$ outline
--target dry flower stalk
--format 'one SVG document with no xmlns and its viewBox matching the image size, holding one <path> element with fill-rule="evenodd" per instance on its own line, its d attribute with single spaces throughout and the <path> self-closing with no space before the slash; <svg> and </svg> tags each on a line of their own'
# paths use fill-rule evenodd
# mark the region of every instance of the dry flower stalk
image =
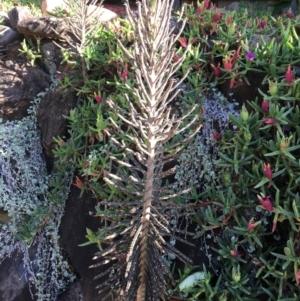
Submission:
<svg viewBox="0 0 300 301">
<path fill-rule="evenodd" d="M 110 119 L 114 127 L 113 131 L 107 129 L 106 133 L 118 148 L 125 150 L 122 160 L 109 153 L 112 163 L 112 169 L 104 171 L 104 180 L 113 188 L 117 188 L 120 197 L 111 202 L 104 200 L 100 203 L 110 209 L 101 216 L 111 225 L 106 228 L 107 235 L 104 241 L 110 243 L 109 247 L 97 253 L 94 259 L 100 259 L 100 262 L 91 267 L 97 267 L 112 263 L 111 267 L 95 278 L 101 278 L 106 276 L 106 280 L 97 287 L 102 292 L 112 287 L 113 300 L 132 300 L 143 301 L 165 299 L 168 295 L 166 278 L 172 279 L 171 271 L 162 257 L 171 253 L 184 262 L 189 262 L 188 258 L 174 247 L 173 241 L 186 241 L 177 234 L 183 232 L 175 226 L 184 207 L 176 203 L 174 198 L 189 191 L 189 188 L 176 193 L 172 190 L 172 185 L 164 185 L 168 176 L 176 171 L 172 168 L 166 170 L 166 163 L 172 162 L 182 154 L 184 146 L 191 140 L 201 127 L 196 104 L 185 114 L 173 114 L 171 102 L 179 93 L 178 87 L 186 77 L 177 82 L 173 79 L 186 55 L 187 50 L 177 62 L 173 62 L 174 46 L 182 30 L 176 36 L 170 24 L 172 2 L 161 0 L 154 1 L 142 0 L 138 4 L 138 17 L 134 16 L 126 2 L 127 15 L 134 32 L 134 44 L 131 53 L 118 41 L 119 45 L 132 66 L 137 88 L 132 89 L 125 84 L 128 89 L 127 99 L 128 107 L 122 108 L 108 98 L 107 104 L 118 120 Z"/>
</svg>

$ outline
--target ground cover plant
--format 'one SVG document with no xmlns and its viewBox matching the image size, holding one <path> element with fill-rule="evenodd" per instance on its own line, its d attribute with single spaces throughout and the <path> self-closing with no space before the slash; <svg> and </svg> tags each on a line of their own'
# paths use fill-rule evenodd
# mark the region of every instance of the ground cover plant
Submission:
<svg viewBox="0 0 300 301">
<path fill-rule="evenodd" d="M 41 14 L 40 6 L 42 1 L 40 0 L 23 0 L 17 1 L 5 0 L 1 0 L 0 3 L 0 10 L 7 12 L 9 11 L 16 6 L 28 7 L 32 13 L 33 15 L 40 16 Z"/>
<path fill-rule="evenodd" d="M 180 86 L 181 90 L 172 105 L 179 116 L 196 104 L 203 108 L 200 112 L 202 129 L 187 146 L 190 151 L 176 158 L 176 177 L 167 184 L 175 192 L 192 185 L 193 189 L 182 198 L 176 199 L 179 204 L 190 204 L 182 215 L 195 227 L 194 241 L 201 241 L 199 252 L 206 253 L 206 265 L 198 267 L 201 271 L 186 269 L 182 271 L 177 287 L 169 286 L 169 293 L 185 300 L 298 300 L 300 279 L 299 204 L 299 82 L 297 78 L 300 44 L 298 35 L 300 23 L 299 17 L 288 12 L 275 18 L 271 15 L 250 17 L 247 10 L 225 13 L 207 0 L 194 6 L 185 6 L 184 15 L 187 19 L 187 25 L 178 40 L 172 63 L 181 63 L 181 67 L 173 76 L 174 81 L 187 77 Z M 135 139 L 127 138 L 126 130 L 118 140 L 116 126 L 124 126 L 112 109 L 116 104 L 122 114 L 137 104 L 137 100 L 130 91 L 137 91 L 134 75 L 138 68 L 131 59 L 134 29 L 128 20 L 120 20 L 109 28 L 100 27 L 97 35 L 91 38 L 84 55 L 89 66 L 89 81 L 78 92 L 86 101 L 69 115 L 71 139 L 67 143 L 58 138 L 57 156 L 64 160 L 71 159 L 77 170 L 75 184 L 83 190 L 92 190 L 98 203 L 95 214 L 103 218 L 98 230 L 88 230 L 89 244 L 97 242 L 101 250 L 110 237 L 118 234 L 118 228 L 130 221 L 127 192 L 134 190 L 134 183 L 128 180 L 125 189 L 109 181 L 103 182 L 108 169 L 116 172 L 108 154 L 115 153 L 113 161 L 126 165 L 126 154 L 117 147 L 134 149 Z M 227 99 L 218 90 L 225 84 L 233 91 L 241 83 L 249 84 L 253 75 L 261 75 L 264 92 L 260 89 L 258 97 L 241 103 L 238 99 Z M 131 179 L 137 174 L 129 168 L 130 172 L 114 175 L 115 179 Z M 120 223 L 113 234 L 110 222 L 114 219 L 104 217 L 110 215 L 115 216 Z M 169 252 L 163 257 L 167 265 L 171 263 L 176 253 Z M 119 44 L 113 39 L 116 34 L 120 39 Z M 125 93 L 131 93 L 129 98 L 124 97 Z M 120 208 L 123 213 L 118 215 Z"/>
<path fill-rule="evenodd" d="M 243 9 L 226 13 L 206 0 L 193 6 L 184 6 L 183 15 L 187 21 L 175 44 L 169 44 L 172 36 L 167 38 L 167 26 L 155 28 L 153 35 L 148 36 L 150 23 L 144 23 L 141 15 L 129 14 L 129 19 L 120 19 L 109 25 L 96 25 L 93 34 L 87 35 L 79 54 L 66 48 L 64 55 L 71 68 L 70 73 L 57 76 L 60 86 L 77 91 L 80 105 L 67 116 L 69 123 L 69 138 L 56 137 L 57 177 L 52 178 L 51 210 L 63 206 L 64 199 L 59 194 L 63 181 L 59 180 L 59 175 L 74 173 L 74 184 L 83 191 L 91 190 L 95 197 L 95 216 L 99 216 L 99 229 L 88 229 L 86 244 L 95 243 L 99 246 L 99 261 L 104 258 L 116 265 L 105 274 L 108 279 L 104 288 L 121 294 L 120 299 L 154 300 L 161 296 L 171 296 L 176 300 L 299 300 L 300 286 L 299 187 L 299 100 L 300 92 L 298 74 L 300 63 L 300 19 L 289 11 L 279 16 L 256 14 Z M 144 223 L 139 220 L 146 217 L 141 206 L 148 201 L 143 193 L 144 176 L 153 163 L 161 166 L 154 170 L 158 179 L 152 178 L 152 198 L 153 222 L 147 243 L 136 233 Z M 163 93 L 163 88 L 157 92 L 168 104 L 168 111 L 161 111 L 164 116 L 155 121 L 146 105 L 154 82 L 164 83 L 169 95 Z M 225 85 L 232 93 L 241 85 L 253 85 L 252 77 L 260 77 L 262 82 L 256 98 L 243 101 L 230 94 L 226 96 L 220 92 Z M 158 128 L 156 134 L 162 139 L 150 166 L 145 160 L 149 155 L 148 123 Z M 177 245 L 183 241 L 197 246 L 197 252 L 205 255 L 205 260 L 195 267 L 186 256 L 192 247 L 183 245 L 178 252 Z M 151 70 L 153 58 L 159 59 L 165 73 L 160 70 L 154 79 L 147 77 Z M 161 28 L 165 28 L 154 56 L 149 45 Z M 163 136 L 162 127 L 171 131 L 186 129 L 186 133 L 167 141 L 172 135 Z M 144 1 L 150 15 L 155 12 L 155 5 Z M 176 257 L 187 263 L 187 267 L 181 269 L 181 265 L 173 262 Z M 185 152 L 176 148 L 179 141 L 184 141 Z M 199 132 L 190 126 L 196 116 Z M 149 257 L 144 250 L 152 250 L 154 255 Z M 157 288 L 149 293 L 154 281 Z M 147 257 L 152 266 L 144 265 Z M 174 18 L 179 17 L 180 13 L 174 12 Z M 176 86 L 180 91 L 171 91 Z M 159 111 L 159 106 L 152 106 Z"/>
</svg>

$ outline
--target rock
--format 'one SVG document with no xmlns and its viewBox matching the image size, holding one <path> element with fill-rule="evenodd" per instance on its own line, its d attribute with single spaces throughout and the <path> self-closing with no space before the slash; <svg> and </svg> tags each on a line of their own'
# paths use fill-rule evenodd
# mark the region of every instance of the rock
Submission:
<svg viewBox="0 0 300 301">
<path fill-rule="evenodd" d="M 6 258 L 0 265 L 0 300 L 11 301 L 33 301 L 32 296 L 30 292 L 28 281 L 29 276 L 23 263 L 23 254 L 19 250 L 15 250 L 10 254 L 11 256 Z M 31 287 L 33 295 L 35 293 L 34 288 Z"/>
<path fill-rule="evenodd" d="M 246 76 L 248 80 L 250 85 L 249 85 L 242 79 L 238 79 L 236 85 L 230 90 L 230 80 L 226 80 L 226 82 L 220 86 L 220 90 L 225 96 L 229 100 L 234 100 L 239 103 L 240 107 L 244 104 L 246 105 L 247 109 L 251 109 L 248 106 L 247 101 L 254 101 L 256 96 L 260 102 L 264 97 L 259 93 L 258 88 L 266 94 L 268 90 L 268 85 L 263 83 L 266 73 L 248 72 Z"/>
<path fill-rule="evenodd" d="M 92 15 L 93 19 L 98 21 L 100 23 L 108 22 L 112 20 L 117 18 L 118 16 L 116 13 L 110 10 L 103 7 L 98 7 L 94 5 L 89 5 L 88 9 L 88 13 Z"/>
<path fill-rule="evenodd" d="M 233 2 L 231 3 L 224 8 L 226 11 L 234 11 L 239 9 L 240 7 L 240 2 Z"/>
<path fill-rule="evenodd" d="M 80 191 L 77 187 L 72 186 L 68 199 L 66 203 L 65 214 L 62 219 L 60 229 L 60 245 L 67 254 L 71 264 L 75 269 L 79 275 L 82 295 L 84 301 L 98 301 L 102 299 L 95 287 L 102 282 L 92 279 L 97 275 L 101 273 L 101 267 L 97 268 L 89 268 L 89 266 L 96 263 L 92 259 L 97 251 L 99 250 L 95 243 L 84 247 L 80 247 L 77 245 L 87 242 L 86 233 L 86 227 L 96 232 L 101 225 L 101 221 L 99 217 L 92 217 L 89 212 L 95 212 L 95 200 L 91 192 L 86 192 L 80 197 Z"/>
<path fill-rule="evenodd" d="M 6 26 L 0 25 L 0 47 L 6 48 L 8 44 L 10 44 L 16 41 L 21 41 L 23 37 L 20 33 L 17 32 Z"/>
<path fill-rule="evenodd" d="M 261 40 L 265 41 L 266 44 L 270 43 L 273 38 L 269 37 L 271 36 L 265 35 L 255 34 L 251 36 L 249 40 L 249 50 L 251 51 L 255 50 L 254 49 L 257 45 L 260 46 L 262 45 L 262 41 Z M 276 42 L 280 42 L 280 37 L 278 36 L 276 36 L 275 39 Z"/>
<path fill-rule="evenodd" d="M 53 75 L 58 72 L 63 72 L 66 67 L 67 63 L 60 64 L 63 60 L 63 57 L 61 52 L 61 48 L 55 44 L 50 40 L 42 41 L 44 40 L 42 40 L 40 49 L 42 57 L 42 62 L 45 68 L 46 68 L 50 75 Z M 66 45 L 62 45 L 63 48 L 66 48 Z"/>
<path fill-rule="evenodd" d="M 76 40 L 71 27 L 75 27 L 74 24 L 76 20 L 69 18 L 53 18 L 31 18 L 24 20 L 20 21 L 17 26 L 17 31 L 25 35 L 42 37 L 50 39 L 63 40 Z M 93 20 L 98 20 L 99 23 L 102 23 L 110 21 L 118 17 L 118 15 L 111 11 L 107 9 L 94 6 L 90 6 L 89 9 L 90 13 L 92 14 Z"/>
<path fill-rule="evenodd" d="M 61 294 L 57 297 L 56 301 L 84 301 L 83 298 L 81 290 L 81 282 L 77 281 L 75 283 L 71 284 L 65 292 Z"/>
<path fill-rule="evenodd" d="M 30 8 L 17 6 L 8 12 L 9 21 L 10 23 L 10 27 L 14 30 L 16 30 L 19 22 L 26 19 L 31 18 L 33 17 L 29 9 Z"/>
<path fill-rule="evenodd" d="M 9 60 L 15 61 L 20 59 L 20 55 L 19 57 L 21 46 L 20 41 L 16 41 L 6 46 L 6 50 L 5 55 L 6 53 L 6 59 Z"/>
<path fill-rule="evenodd" d="M 51 39 L 62 39 L 66 37 L 67 36 L 66 23 L 63 19 L 53 18 L 31 18 L 22 21 L 18 23 L 17 30 L 20 33 L 31 36 L 37 36 L 46 38 Z"/>
<path fill-rule="evenodd" d="M 37 110 L 37 122 L 41 132 L 41 141 L 44 148 L 45 152 L 48 157 L 54 157 L 53 152 L 53 148 L 55 147 L 55 143 L 53 140 L 54 137 L 62 136 L 66 135 L 67 131 L 67 119 L 62 115 L 69 115 L 71 109 L 75 107 L 77 102 L 77 98 L 73 94 L 63 91 L 60 87 L 56 87 L 54 90 L 50 90 L 43 98 L 40 103 Z"/>
<path fill-rule="evenodd" d="M 56 9 L 61 8 L 61 9 L 65 9 L 66 7 L 66 2 L 63 0 L 42 0 L 41 7 L 42 14 L 44 17 L 48 17 L 50 16 L 49 13 L 54 13 Z"/>
<path fill-rule="evenodd" d="M 177 10 L 180 9 L 181 5 L 181 4 L 180 0 L 174 0 L 172 7 L 173 10 Z"/>
<path fill-rule="evenodd" d="M 94 17 L 94 19 L 99 19 L 99 22 L 105 22 L 110 21 L 118 17 L 118 15 L 112 11 L 108 9 L 94 5 L 90 4 L 92 5 L 88 5 L 88 13 L 92 13 Z M 54 13 L 56 9 L 60 8 L 63 9 L 68 10 L 68 8 L 64 0 L 43 0 L 41 6 L 41 10 L 44 17 L 50 17 L 49 13 Z"/>
<path fill-rule="evenodd" d="M 0 93 L 3 93 L 0 96 L 0 117 L 3 121 L 12 120 L 17 120 L 21 119 L 27 115 L 27 110 L 30 106 L 30 102 L 35 98 L 37 94 L 49 87 L 51 83 L 50 76 L 48 75 L 42 70 L 36 66 L 33 67 L 27 63 L 21 62 L 16 62 L 8 60 L 4 61 L 0 61 Z"/>
</svg>

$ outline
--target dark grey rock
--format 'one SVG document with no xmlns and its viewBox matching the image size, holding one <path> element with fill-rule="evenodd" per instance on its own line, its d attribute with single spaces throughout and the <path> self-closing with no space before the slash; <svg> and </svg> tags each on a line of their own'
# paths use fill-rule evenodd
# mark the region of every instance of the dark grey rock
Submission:
<svg viewBox="0 0 300 301">
<path fill-rule="evenodd" d="M 80 198 L 80 191 L 77 187 L 72 186 L 68 199 L 66 203 L 65 214 L 62 219 L 60 229 L 60 238 L 59 242 L 61 247 L 68 255 L 70 263 L 77 272 L 81 280 L 80 282 L 82 297 L 84 301 L 101 301 L 104 296 L 99 294 L 95 287 L 101 283 L 99 280 L 94 280 L 94 277 L 102 272 L 101 267 L 97 268 L 90 268 L 88 267 L 95 263 L 92 259 L 97 251 L 100 249 L 94 244 L 83 247 L 77 246 L 87 241 L 86 234 L 86 227 L 96 232 L 99 227 L 101 227 L 101 221 L 99 217 L 92 217 L 89 212 L 95 212 L 95 200 L 91 192 L 84 193 Z M 68 300 L 58 298 L 58 301 L 64 301 Z"/>
<path fill-rule="evenodd" d="M 29 9 L 30 8 L 17 6 L 8 12 L 8 14 L 10 26 L 13 30 L 17 30 L 17 26 L 20 21 L 33 17 Z"/>
<path fill-rule="evenodd" d="M 18 23 L 17 27 L 17 31 L 22 34 L 32 36 L 37 36 L 52 39 L 61 39 L 66 37 L 67 35 L 66 26 L 66 22 L 61 19 L 55 18 L 28 18 L 30 19 L 23 20 Z"/>
<path fill-rule="evenodd" d="M 6 59 L 9 60 L 16 61 L 20 59 L 20 49 L 22 48 L 21 43 L 20 41 L 16 41 L 12 43 L 7 45 L 5 49 Z"/>
<path fill-rule="evenodd" d="M 16 41 L 21 41 L 23 37 L 21 34 L 4 25 L 0 25 L 0 47 L 6 48 L 8 44 L 10 44 Z"/>
<path fill-rule="evenodd" d="M 52 157 L 54 156 L 52 151 L 55 146 L 54 137 L 63 136 L 67 133 L 67 119 L 62 115 L 69 115 L 71 109 L 75 108 L 77 101 L 77 97 L 72 94 L 67 92 L 63 92 L 62 88 L 57 87 L 56 89 L 48 91 L 48 93 L 44 96 L 39 105 L 37 111 L 37 122 L 41 132 L 41 141 L 44 148 L 45 152 L 48 157 Z"/>
<path fill-rule="evenodd" d="M 11 256 L 6 258 L 0 265 L 0 300 L 7 301 L 32 301 L 36 299 L 34 297 L 32 300 L 32 296 L 29 288 L 28 279 L 30 275 L 28 275 L 23 263 L 23 255 L 21 251 L 15 250 L 11 255 Z M 32 293 L 35 294 L 35 288 L 31 286 Z"/>
<path fill-rule="evenodd" d="M 49 74 L 54 75 L 56 72 L 63 73 L 67 65 L 67 63 L 60 64 L 63 60 L 63 57 L 61 52 L 61 48 L 54 43 L 50 40 L 43 41 L 42 39 L 40 50 L 41 50 L 42 60 L 43 65 L 45 68 L 49 73 Z M 58 44 L 62 44 L 61 46 L 66 49 L 67 45 L 63 45 L 61 42 L 57 42 Z"/>
<path fill-rule="evenodd" d="M 39 93 L 46 90 L 50 86 L 51 82 L 50 76 L 38 67 L 34 67 L 27 63 L 21 62 L 23 61 L 18 62 L 7 60 L 5 61 L 0 61 L 0 117 L 3 121 L 12 120 L 19 120 L 28 115 L 27 111 L 32 101 L 36 96 Z"/>
<path fill-rule="evenodd" d="M 70 285 L 66 291 L 58 296 L 56 301 L 84 301 L 83 298 L 81 290 L 81 283 L 80 281 L 76 281 L 76 282 Z"/>
<path fill-rule="evenodd" d="M 233 2 L 231 3 L 225 7 L 225 10 L 228 11 L 234 11 L 239 9 L 240 7 L 240 3 L 238 2 Z"/>
</svg>

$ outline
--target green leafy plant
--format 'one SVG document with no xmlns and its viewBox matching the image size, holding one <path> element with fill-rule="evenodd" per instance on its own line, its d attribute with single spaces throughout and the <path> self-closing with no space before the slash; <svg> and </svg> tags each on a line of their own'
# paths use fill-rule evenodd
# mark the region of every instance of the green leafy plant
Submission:
<svg viewBox="0 0 300 301">
<path fill-rule="evenodd" d="M 121 278 L 120 289 L 126 298 L 136 299 L 136 291 L 145 285 L 150 291 L 150 285 L 137 276 L 138 271 L 149 272 L 143 268 L 143 261 L 148 255 L 140 248 L 142 239 L 136 231 L 145 223 L 140 223 L 145 202 L 144 178 L 149 167 L 145 162 L 149 155 L 148 130 L 154 119 L 160 122 L 159 115 L 151 119 L 147 108 L 151 83 L 166 80 L 168 70 L 173 70 L 172 81 L 182 91 L 170 93 L 170 109 L 189 133 L 170 139 L 154 159 L 158 165 L 166 155 L 171 162 L 175 157 L 174 167 L 175 177 L 170 181 L 161 170 L 166 196 L 186 191 L 184 209 L 180 198 L 170 198 L 172 211 L 164 211 L 162 202 L 153 198 L 151 209 L 159 208 L 153 216 L 156 224 L 147 223 L 152 229 L 149 238 L 157 237 L 163 246 L 155 254 L 164 253 L 163 263 L 169 263 L 169 256 L 176 255 L 182 259 L 188 259 L 168 244 L 168 236 L 172 242 L 182 239 L 175 233 L 178 228 L 172 226 L 175 234 L 170 234 L 167 230 L 170 225 L 178 226 L 182 218 L 195 227 L 195 238 L 202 243 L 202 252 L 206 255 L 210 270 L 196 272 L 210 277 L 209 281 L 200 281 L 183 291 L 174 290 L 182 299 L 243 300 L 296 300 L 299 293 L 299 160 L 298 156 L 299 146 L 299 83 L 296 73 L 300 58 L 298 30 L 300 19 L 287 14 L 275 18 L 269 15 L 252 16 L 247 10 L 225 13 L 213 6 L 208 9 L 209 0 L 195 6 L 185 6 L 184 11 L 188 24 L 161 63 L 165 68 L 155 80 L 150 79 L 152 62 L 149 57 L 161 58 L 163 51 L 144 57 L 149 41 L 156 35 L 144 34 L 149 27 L 143 17 L 136 18 L 129 12 L 129 20 L 120 20 L 107 26 L 96 26 L 93 36 L 87 34 L 85 45 L 80 52 L 68 53 L 66 57 L 74 71 L 86 69 L 87 77 L 83 80 L 85 72 L 76 72 L 66 79 L 66 86 L 74 86 L 81 98 L 80 105 L 67 116 L 70 123 L 68 142 L 58 137 L 57 155 L 76 169 L 75 185 L 84 191 L 91 190 L 99 203 L 95 210 L 102 222 L 101 227 L 87 234 L 90 243 L 96 243 L 103 247 L 105 242 L 111 245 L 97 254 L 99 261 L 94 267 L 105 265 L 104 257 L 120 267 L 115 274 L 108 270 L 98 277 L 113 276 L 100 285 L 106 288 Z M 232 92 L 240 84 L 251 85 L 251 78 L 261 74 L 265 90 L 260 92 L 259 97 L 239 104 L 221 94 L 218 89 L 226 84 Z M 196 113 L 203 128 L 189 141 L 183 140 L 194 131 L 188 128 Z M 152 296 L 164 295 L 164 290 L 172 285 L 159 273 L 159 287 Z M 182 141 L 187 150 L 177 155 L 175 146 Z M 151 267 L 166 267 L 151 257 Z M 187 114 L 197 104 L 203 109 Z M 152 24 L 151 29 L 158 32 L 160 28 Z M 159 194 L 160 181 L 154 183 Z M 148 68 L 140 69 L 146 61 Z M 149 23 L 152 16 L 149 9 Z M 189 116 L 185 121 L 179 118 Z M 149 242 L 145 250 L 152 246 Z"/>
<path fill-rule="evenodd" d="M 29 40 L 27 45 L 27 41 L 24 39 L 21 43 L 22 48 L 20 49 L 19 50 L 20 54 L 18 55 L 25 55 L 30 62 L 31 65 L 33 66 L 36 59 L 40 58 L 42 57 L 38 48 L 36 51 L 36 48 L 33 43 L 32 40 Z"/>
</svg>

